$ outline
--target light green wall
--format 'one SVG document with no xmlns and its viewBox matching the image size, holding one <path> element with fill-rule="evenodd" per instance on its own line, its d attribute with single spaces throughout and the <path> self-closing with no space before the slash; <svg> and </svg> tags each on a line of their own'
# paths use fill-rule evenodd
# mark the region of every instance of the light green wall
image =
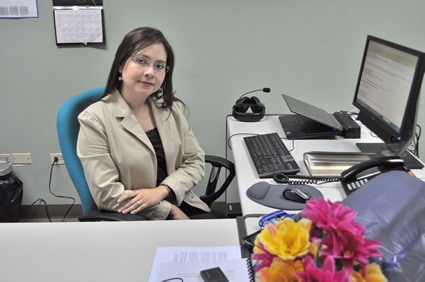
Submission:
<svg viewBox="0 0 425 282">
<path fill-rule="evenodd" d="M 354 109 L 351 104 L 366 35 L 370 34 L 425 51 L 425 38 L 423 31 L 425 24 L 425 0 L 400 1 L 396 0 L 263 0 L 157 0 L 153 1 L 131 0 L 104 0 L 105 30 L 107 43 L 105 47 L 66 47 L 58 48 L 55 44 L 52 5 L 50 0 L 38 1 L 40 18 L 34 19 L 0 19 L 0 82 L 1 88 L 0 117 L 0 153 L 31 152 L 33 164 L 29 166 L 15 166 L 14 171 L 24 182 L 24 204 L 29 204 L 42 197 L 50 204 L 65 204 L 70 201 L 51 196 L 48 190 L 50 165 L 49 154 L 59 151 L 55 127 L 56 110 L 69 97 L 88 89 L 104 85 L 115 50 L 125 33 L 138 26 L 155 26 L 167 35 L 176 52 L 175 86 L 177 93 L 190 107 L 190 121 L 206 153 L 225 155 L 225 116 L 230 113 L 233 103 L 244 92 L 258 88 L 271 87 L 272 93 L 258 95 L 265 104 L 269 113 L 288 112 L 280 94 L 284 92 L 319 106 L 330 112 Z M 54 169 L 52 185 L 55 193 L 77 196 L 64 167 Z M 424 99 L 422 99 L 418 123 L 424 124 Z"/>
</svg>

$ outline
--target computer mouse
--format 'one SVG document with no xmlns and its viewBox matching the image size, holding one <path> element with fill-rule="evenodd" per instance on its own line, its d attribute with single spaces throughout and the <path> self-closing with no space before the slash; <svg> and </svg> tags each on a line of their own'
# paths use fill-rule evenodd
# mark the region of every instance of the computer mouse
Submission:
<svg viewBox="0 0 425 282">
<path fill-rule="evenodd" d="M 290 187 L 292 188 L 285 189 L 282 194 L 283 194 L 283 197 L 288 200 L 300 203 L 304 203 L 311 198 L 311 197 L 310 193 L 307 192 L 298 187 Z"/>
</svg>

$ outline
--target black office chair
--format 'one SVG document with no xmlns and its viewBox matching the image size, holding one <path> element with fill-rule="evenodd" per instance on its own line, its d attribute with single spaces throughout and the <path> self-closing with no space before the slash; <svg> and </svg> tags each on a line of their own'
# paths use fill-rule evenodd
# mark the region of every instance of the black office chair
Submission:
<svg viewBox="0 0 425 282">
<path fill-rule="evenodd" d="M 139 215 L 126 215 L 114 212 L 99 210 L 96 205 L 89 190 L 84 174 L 82 166 L 76 152 L 76 146 L 79 129 L 78 114 L 90 104 L 97 100 L 104 93 L 104 88 L 100 87 L 86 91 L 78 95 L 72 97 L 65 101 L 58 111 L 56 123 L 59 143 L 66 167 L 73 183 L 79 195 L 81 202 L 83 215 L 79 217 L 79 221 L 111 221 L 134 220 L 147 220 Z M 207 165 L 211 165 L 210 173 L 205 193 L 199 197 L 212 209 L 212 214 L 216 217 L 226 217 L 225 213 L 213 209 L 213 202 L 221 196 L 229 186 L 235 175 L 234 164 L 228 160 L 218 156 L 206 155 L 205 160 Z"/>
</svg>

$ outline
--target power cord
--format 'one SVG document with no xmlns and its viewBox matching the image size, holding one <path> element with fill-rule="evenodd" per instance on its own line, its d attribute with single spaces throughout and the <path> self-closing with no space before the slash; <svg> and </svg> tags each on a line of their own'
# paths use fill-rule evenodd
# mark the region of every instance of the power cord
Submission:
<svg viewBox="0 0 425 282">
<path fill-rule="evenodd" d="M 52 190 L 51 185 L 52 180 L 53 168 L 57 163 L 60 160 L 56 157 L 55 157 L 50 169 L 49 182 L 49 192 L 54 196 L 59 198 L 70 199 L 72 200 L 72 203 L 65 213 L 62 221 L 64 222 L 67 216 L 75 204 L 75 198 L 68 196 L 63 196 L 55 194 Z M 49 222 L 53 222 L 49 211 L 47 202 L 42 198 L 38 198 L 40 199 L 35 200 L 30 206 L 25 209 L 24 214 L 28 214 L 30 209 L 39 203 L 44 205 L 45 213 L 47 218 Z"/>
<path fill-rule="evenodd" d="M 413 139 L 412 144 L 411 143 L 408 149 L 411 153 L 418 157 L 419 157 L 419 142 L 421 134 L 421 126 L 418 124 L 416 124 L 416 128 L 415 135 Z"/>
<path fill-rule="evenodd" d="M 50 222 L 52 222 L 52 220 L 49 212 L 47 203 L 44 199 L 40 198 L 36 200 L 30 205 L 30 206 L 25 209 L 25 214 L 28 214 L 29 209 L 33 207 L 39 202 L 44 205 L 45 212 L 48 220 Z"/>
<path fill-rule="evenodd" d="M 247 136 L 258 135 L 254 133 L 237 133 L 235 134 L 234 134 L 228 137 L 227 140 L 227 144 L 228 148 L 232 150 L 231 144 L 230 143 L 230 139 L 234 137 L 239 135 L 243 135 Z"/>
<path fill-rule="evenodd" d="M 295 149 L 295 141 L 293 138 L 291 141 L 291 148 L 288 148 L 288 151 L 291 152 Z M 283 139 L 282 136 L 281 139 Z"/>
<path fill-rule="evenodd" d="M 232 135 L 227 138 L 227 145 L 229 149 L 233 149 L 232 148 L 230 144 L 230 139 L 234 137 L 239 135 L 252 136 L 258 135 L 260 134 L 252 133 L 237 133 Z M 289 150 L 290 152 L 294 150 L 294 139 L 291 140 L 292 148 L 288 148 L 288 152 Z M 280 139 L 284 139 L 284 137 L 280 137 Z"/>
<path fill-rule="evenodd" d="M 54 160 L 52 164 L 51 165 L 49 179 L 49 192 L 54 196 L 58 198 L 68 199 L 72 200 L 72 203 L 65 213 L 62 221 L 64 222 L 67 216 L 73 207 L 75 203 L 75 198 L 68 196 L 58 195 L 53 192 L 51 186 L 53 169 L 56 164 L 59 160 L 57 157 L 54 157 Z"/>
</svg>

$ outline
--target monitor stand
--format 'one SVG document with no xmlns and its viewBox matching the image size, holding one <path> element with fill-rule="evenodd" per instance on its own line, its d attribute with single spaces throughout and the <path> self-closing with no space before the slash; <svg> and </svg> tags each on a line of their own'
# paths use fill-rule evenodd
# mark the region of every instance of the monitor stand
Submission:
<svg viewBox="0 0 425 282">
<path fill-rule="evenodd" d="M 390 152 L 387 147 L 384 143 L 356 143 L 356 145 L 360 150 L 361 152 L 368 153 L 374 153 L 380 155 L 389 155 L 391 154 L 386 154 L 382 152 Z M 407 168 L 410 169 L 422 169 L 424 166 L 421 161 L 418 160 L 414 155 L 407 151 L 404 155 L 400 156 L 405 162 Z"/>
</svg>

